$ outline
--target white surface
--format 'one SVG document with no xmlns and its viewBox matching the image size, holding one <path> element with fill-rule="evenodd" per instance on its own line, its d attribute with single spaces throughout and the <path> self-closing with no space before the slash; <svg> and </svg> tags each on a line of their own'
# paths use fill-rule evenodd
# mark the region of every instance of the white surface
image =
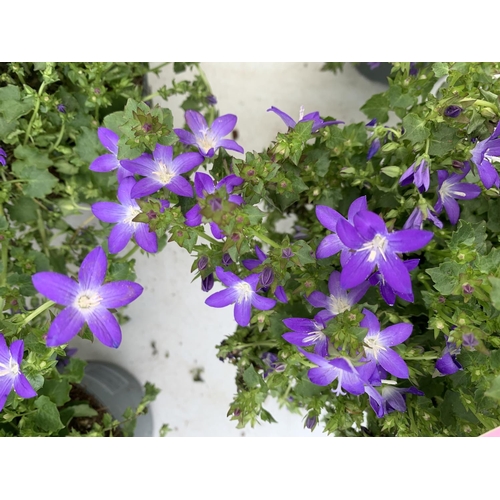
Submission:
<svg viewBox="0 0 500 500">
<path fill-rule="evenodd" d="M 217 360 L 215 346 L 234 331 L 233 308 L 216 309 L 205 306 L 204 301 L 208 295 L 200 290 L 200 281 L 191 283 L 192 258 L 174 243 L 170 243 L 159 255 L 137 254 L 136 279 L 145 287 L 144 294 L 126 309 L 131 320 L 122 326 L 123 342 L 118 350 L 106 348 L 97 341 L 93 343 L 76 338 L 72 343 L 81 358 L 110 361 L 124 367 L 137 377 L 141 383 L 149 381 L 162 390 L 152 406 L 155 437 L 164 422 L 174 429 L 170 436 L 324 436 L 318 428 L 313 432 L 303 428 L 303 417 L 278 408 L 277 403 L 269 397 L 264 406 L 278 422 L 240 430 L 226 415 L 236 389 L 234 382 L 235 367 Z M 265 111 L 273 105 L 297 119 L 300 106 L 304 106 L 306 112 L 319 111 L 321 116 L 332 116 L 347 123 L 369 120 L 358 109 L 372 94 L 384 91 L 384 86 L 367 80 L 347 63 L 342 73 L 320 72 L 321 63 L 203 63 L 203 68 L 212 87 L 221 114 L 232 113 L 237 115 L 238 142 L 247 151 L 260 151 L 272 141 L 278 132 L 286 132 L 286 126 L 277 115 Z M 161 100 L 153 101 L 172 108 L 175 127 L 183 127 L 183 110 L 178 107 L 180 100 L 172 97 L 167 103 Z M 170 84 L 174 74 L 168 65 L 157 79 L 154 75 L 148 80 L 153 91 L 164 84 Z M 191 370 L 203 367 L 202 377 L 205 382 L 194 382 Z M 178 80 L 185 79 L 184 74 L 174 76 Z M 211 293 L 221 289 L 217 283 Z M 157 354 L 153 353 L 152 341 L 156 346 Z"/>
</svg>

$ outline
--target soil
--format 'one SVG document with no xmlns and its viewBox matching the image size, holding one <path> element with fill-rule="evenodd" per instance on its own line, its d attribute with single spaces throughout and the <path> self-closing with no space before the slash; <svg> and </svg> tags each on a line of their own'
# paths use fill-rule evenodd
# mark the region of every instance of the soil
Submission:
<svg viewBox="0 0 500 500">
<path fill-rule="evenodd" d="M 73 383 L 70 392 L 71 401 L 87 401 L 90 407 L 97 411 L 97 415 L 93 417 L 74 417 L 69 424 L 69 429 L 74 429 L 83 435 L 84 435 L 92 429 L 94 422 L 102 426 L 102 421 L 104 414 L 109 413 L 109 410 L 104 406 L 93 396 L 86 391 L 83 387 Z M 113 437 L 124 437 L 120 428 L 112 430 Z"/>
</svg>

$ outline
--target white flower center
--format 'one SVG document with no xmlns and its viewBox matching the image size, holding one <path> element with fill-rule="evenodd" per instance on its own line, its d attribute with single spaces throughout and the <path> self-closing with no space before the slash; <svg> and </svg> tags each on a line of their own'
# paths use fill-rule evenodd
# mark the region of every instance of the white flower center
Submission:
<svg viewBox="0 0 500 500">
<path fill-rule="evenodd" d="M 214 145 L 215 140 L 212 133 L 211 133 L 210 129 L 205 129 L 200 131 L 202 135 L 202 137 L 198 137 L 197 140 L 198 145 L 207 153 L 211 148 L 215 148 L 215 143 Z"/>
<path fill-rule="evenodd" d="M 0 377 L 7 376 L 17 376 L 20 372 L 18 363 L 10 356 L 9 363 L 8 365 L 1 363 L 0 364 Z"/>
<path fill-rule="evenodd" d="M 462 198 L 466 196 L 466 193 L 456 190 L 455 186 L 458 187 L 456 183 L 451 183 L 447 180 L 445 180 L 442 185 L 439 191 L 443 200 L 447 198 L 453 197 L 456 196 Z"/>
<path fill-rule="evenodd" d="M 172 172 L 171 171 L 168 166 L 163 163 L 164 162 L 158 161 L 160 162 L 157 162 L 158 169 L 154 172 L 154 175 L 157 176 L 160 182 L 165 185 L 169 184 L 173 178 L 176 174 Z"/>
<path fill-rule="evenodd" d="M 492 156 L 488 154 L 485 154 L 484 157 L 485 158 L 490 162 L 500 162 L 500 157 L 496 156 Z"/>
<path fill-rule="evenodd" d="M 139 208 L 134 208 L 133 206 L 129 206 L 128 209 L 128 213 L 126 217 L 124 218 L 122 222 L 127 224 L 134 225 L 134 226 L 140 223 L 136 222 L 132 222 L 134 218 L 142 212 Z"/>
<path fill-rule="evenodd" d="M 325 336 L 323 332 L 318 330 L 319 331 L 316 331 L 308 332 L 306 337 L 302 338 L 304 343 L 312 344 L 316 343 L 325 338 Z"/>
<path fill-rule="evenodd" d="M 243 281 L 235 285 L 235 287 L 238 293 L 238 298 L 237 302 L 240 303 L 249 300 L 254 292 L 253 291 L 251 285 Z"/>
<path fill-rule="evenodd" d="M 386 347 L 380 344 L 379 341 L 378 335 L 370 337 L 365 337 L 364 341 L 365 347 L 365 351 L 368 355 L 369 352 L 377 362 L 378 360 L 378 356 L 380 351 L 385 351 Z"/>
<path fill-rule="evenodd" d="M 380 234 L 376 234 L 372 241 L 364 244 L 359 250 L 361 251 L 365 250 L 370 252 L 367 261 L 371 262 L 375 261 L 378 255 L 382 255 L 383 259 L 386 260 L 386 256 L 385 253 L 388 242 L 386 237 Z"/>
<path fill-rule="evenodd" d="M 85 310 L 92 309 L 99 305 L 103 298 L 96 292 L 87 291 L 80 294 L 76 299 L 76 307 L 79 309 L 83 309 Z"/>
<path fill-rule="evenodd" d="M 345 311 L 349 310 L 351 306 L 347 296 L 343 296 L 337 297 L 330 295 L 328 299 L 328 310 L 333 314 L 338 315 Z"/>
</svg>

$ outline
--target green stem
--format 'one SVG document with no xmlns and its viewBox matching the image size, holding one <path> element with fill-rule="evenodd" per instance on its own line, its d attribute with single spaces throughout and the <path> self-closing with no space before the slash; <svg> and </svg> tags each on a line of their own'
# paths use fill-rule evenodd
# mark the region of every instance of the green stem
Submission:
<svg viewBox="0 0 500 500">
<path fill-rule="evenodd" d="M 1 249 L 2 269 L 2 273 L 0 279 L 0 286 L 4 286 L 5 285 L 7 280 L 8 264 L 8 239 L 3 239 L 1 245 Z"/>
<path fill-rule="evenodd" d="M 144 97 L 142 97 L 142 101 L 145 102 L 150 100 L 154 98 L 155 97 L 159 96 L 159 93 L 155 92 L 156 93 L 149 94 L 148 96 Z"/>
<path fill-rule="evenodd" d="M 490 102 L 483 100 L 477 100 L 473 103 L 482 107 L 489 107 L 497 113 L 499 112 L 497 106 L 494 104 Z"/>
<path fill-rule="evenodd" d="M 407 357 L 404 357 L 404 359 L 408 361 L 417 360 L 431 360 L 438 359 L 438 355 L 430 355 L 428 356 Z"/>
<path fill-rule="evenodd" d="M 48 301 L 40 306 L 24 319 L 19 325 L 20 328 L 24 326 L 39 315 L 54 305 L 55 305 L 55 301 Z"/>
<path fill-rule="evenodd" d="M 251 234 L 257 238 L 275 248 L 280 248 L 280 245 L 275 242 L 266 236 L 254 230 L 251 230 Z"/>
<path fill-rule="evenodd" d="M 428 153 L 430 146 L 430 139 L 427 139 L 426 141 L 425 154 L 428 155 Z"/>
<path fill-rule="evenodd" d="M 34 110 L 27 128 L 26 135 L 24 140 L 23 145 L 26 146 L 30 137 L 32 127 L 35 120 L 38 114 L 38 113 L 40 106 L 40 98 L 47 83 L 43 82 L 42 83 L 37 96 Z"/>
<path fill-rule="evenodd" d="M 165 62 L 159 65 L 154 68 L 152 68 L 148 71 L 152 72 L 155 72 L 162 68 L 163 67 L 171 63 L 169 62 Z"/>
<path fill-rule="evenodd" d="M 40 235 L 42 240 L 42 244 L 45 255 L 49 258 L 50 258 L 50 252 L 48 244 L 48 242 L 43 219 L 42 214 L 39 208 L 37 208 L 37 224 Z"/>
<path fill-rule="evenodd" d="M 15 180 L 11 180 L 7 181 L 5 180 L 4 179 L 3 184 L 8 184 L 22 182 L 30 182 L 30 180 L 28 179 L 13 179 Z"/>
<path fill-rule="evenodd" d="M 122 262 L 128 260 L 139 248 L 138 244 L 137 246 L 136 244 L 126 255 L 116 260 L 116 262 Z"/>
<path fill-rule="evenodd" d="M 261 342 L 256 342 L 245 344 L 238 344 L 234 346 L 233 345 L 233 349 L 238 350 L 249 347 L 263 346 L 267 346 L 272 347 L 276 346 L 276 341 L 265 341 Z"/>
<path fill-rule="evenodd" d="M 220 243 L 213 238 L 209 236 L 201 230 L 198 229 L 196 232 L 198 236 L 212 243 L 216 244 Z"/>
<path fill-rule="evenodd" d="M 61 142 L 64 134 L 65 128 L 65 123 L 63 120 L 62 125 L 59 134 L 55 143 L 49 148 L 48 152 L 49 154 L 57 148 Z"/>
</svg>

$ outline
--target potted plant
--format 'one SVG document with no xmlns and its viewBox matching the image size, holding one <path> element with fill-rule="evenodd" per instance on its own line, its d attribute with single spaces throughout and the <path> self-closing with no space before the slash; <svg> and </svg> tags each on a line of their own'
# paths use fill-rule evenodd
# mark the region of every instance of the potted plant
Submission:
<svg viewBox="0 0 500 500">
<path fill-rule="evenodd" d="M 85 177 L 103 188 L 83 199 L 103 227 L 87 230 L 78 254 L 79 282 L 69 281 L 67 269 L 53 256 L 47 269 L 26 270 L 22 255 L 2 269 L 19 267 L 30 279 L 11 278 L 18 287 L 27 283 L 52 301 L 41 304 L 33 296 L 28 313 L 10 308 L 3 329 L 9 336 L 4 349 L 15 362 L 8 371 L 21 395 L 9 395 L 5 408 L 27 412 L 28 404 L 41 398 L 33 395 L 36 372 L 29 360 L 60 353 L 72 335 L 94 336 L 112 348 L 120 343 L 119 325 L 107 309 L 122 306 L 138 297 L 142 288 L 134 279 L 130 256 L 137 250 L 155 254 L 173 240 L 194 256 L 192 271 L 207 295 L 206 307 L 233 307 L 237 329 L 218 345 L 218 357 L 237 366 L 236 395 L 227 415 L 240 427 L 274 419 L 263 405 L 269 395 L 291 410 L 304 414 L 304 426 L 341 436 L 477 436 L 497 427 L 500 421 L 499 289 L 497 208 L 500 183 L 496 167 L 500 154 L 498 63 L 393 63 L 387 91 L 373 96 L 362 108 L 368 120 L 354 125 L 309 109 L 296 117 L 271 105 L 268 109 L 288 126 L 264 151 L 249 153 L 232 134 L 238 118 L 233 114 L 218 115 L 209 83 L 198 63 L 177 63 L 176 70 L 193 69 L 196 80 L 163 87 L 158 92 L 163 98 L 186 91 L 185 124 L 172 124 L 171 111 L 130 96 L 123 110 L 115 110 L 84 137 L 90 142 L 99 139 L 108 152 L 80 145 L 76 152 L 85 163 L 67 184 L 83 191 Z M 35 182 L 21 166 L 12 167 L 14 179 L 4 186 Z M 293 233 L 281 232 L 278 222 L 293 215 L 296 221 Z M 42 314 L 56 303 L 64 307 L 49 324 Z M 34 234 L 43 255 L 44 236 L 33 218 Z M 21 364 L 22 342 L 29 342 L 28 355 Z M 38 121 L 34 117 L 23 130 L 30 132 Z M 395 113 L 397 123 L 388 126 L 389 112 Z M 134 242 L 130 253 L 124 249 L 131 238 Z M 224 289 L 212 290 L 216 279 Z"/>
</svg>

